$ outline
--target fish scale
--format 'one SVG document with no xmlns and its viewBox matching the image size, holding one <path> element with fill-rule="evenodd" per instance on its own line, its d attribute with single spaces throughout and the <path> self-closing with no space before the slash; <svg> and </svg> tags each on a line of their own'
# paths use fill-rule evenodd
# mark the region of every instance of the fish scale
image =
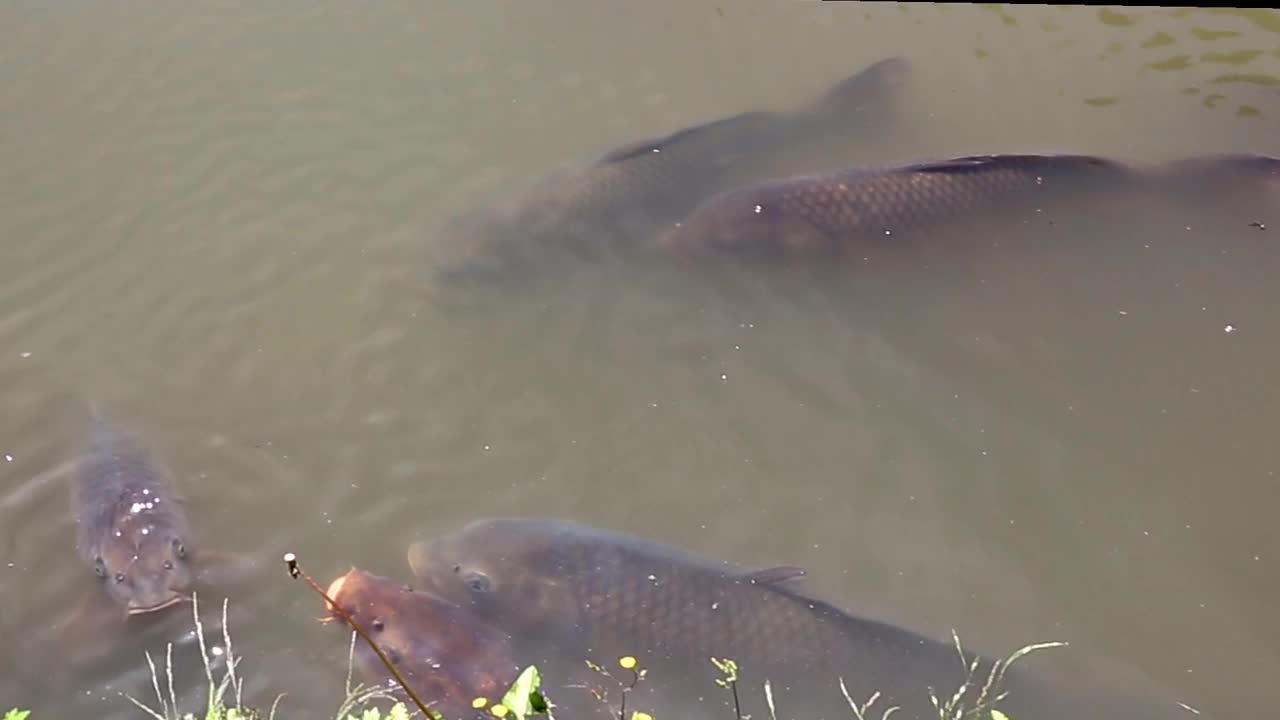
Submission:
<svg viewBox="0 0 1280 720">
<path fill-rule="evenodd" d="M 1070 197 L 1106 191 L 1133 180 L 1134 172 L 1125 164 L 1093 156 L 1065 154 L 974 155 L 888 168 L 860 168 L 775 179 L 724 192 L 705 201 L 661 237 L 658 245 L 676 255 L 689 258 L 718 254 L 773 257 L 800 254 L 845 255 L 868 243 L 945 222 L 951 224 L 1012 216 L 1015 212 Z"/>
<path fill-rule="evenodd" d="M 561 535 L 552 551 L 525 566 L 530 573 L 550 572 L 570 597 L 553 599 L 555 609 L 526 623 L 496 610 L 499 620 L 530 643 L 556 647 L 563 653 L 579 653 L 596 662 L 608 662 L 626 654 L 645 659 L 710 670 L 709 657 L 730 657 L 741 663 L 743 676 L 778 667 L 817 670 L 853 667 L 872 657 L 883 664 L 904 666 L 924 655 L 959 682 L 960 665 L 954 649 L 891 626 L 855 618 L 831 606 L 776 583 L 753 582 L 754 574 L 738 567 L 662 550 L 648 544 L 596 542 Z M 564 621 L 544 621 L 553 614 Z"/>
<path fill-rule="evenodd" d="M 792 567 L 753 570 L 696 556 L 668 546 L 624 535 L 552 521 L 480 520 L 456 534 L 410 550 L 410 563 L 427 590 L 472 606 L 483 620 L 506 629 L 526 654 L 573 665 L 588 660 L 610 667 L 620 656 L 633 655 L 651 672 L 653 686 L 682 697 L 701 697 L 714 690 L 712 657 L 735 659 L 743 682 L 755 688 L 767 677 L 778 689 L 788 688 L 790 703 L 813 694 L 825 695 L 823 702 L 842 701 L 836 678 L 845 676 L 851 692 L 863 698 L 878 690 L 897 700 L 912 694 L 924 704 L 927 686 L 955 689 L 963 682 L 964 667 L 953 646 L 928 639 L 906 629 L 854 616 L 798 590 L 791 581 L 801 573 Z M 482 573 L 494 585 L 479 597 L 466 591 L 466 580 Z M 1025 695 L 1035 685 L 1014 674 L 1011 681 Z M 989 671 L 991 661 L 985 659 L 978 672 Z"/>
<path fill-rule="evenodd" d="M 586 557 L 566 572 L 583 579 L 581 600 L 581 624 L 589 647 L 636 653 L 651 649 L 656 653 L 700 658 L 737 654 L 745 660 L 766 657 L 781 659 L 789 657 L 787 649 L 804 648 L 797 656 L 828 651 L 831 628 L 824 627 L 822 620 L 814 621 L 812 603 L 802 597 L 756 586 L 726 574 L 720 575 L 684 571 L 674 566 L 660 566 L 621 573 L 621 577 L 607 572 L 590 572 L 594 563 Z"/>
<path fill-rule="evenodd" d="M 650 673 L 631 706 L 671 717 L 725 717 L 732 701 L 713 684 L 719 675 L 710 657 L 731 658 L 738 663 L 742 714 L 769 718 L 762 691 L 763 680 L 771 681 L 779 717 L 818 719 L 851 717 L 838 680 L 844 679 L 850 696 L 860 702 L 881 693 L 868 717 L 879 717 L 888 706 L 898 706 L 894 720 L 936 720 L 940 714 L 929 698 L 930 687 L 945 701 L 964 683 L 966 666 L 977 659 L 973 689 L 967 693 L 965 707 L 971 709 L 993 662 L 969 652 L 962 662 L 953 643 L 931 639 L 908 629 L 853 615 L 802 591 L 796 582 L 804 572 L 787 566 L 753 570 L 691 553 L 665 543 L 558 520 L 534 518 L 479 519 L 450 534 L 411 544 L 406 558 L 425 591 L 468 610 L 472 622 L 489 624 L 510 634 L 513 656 L 541 663 L 549 677 L 566 677 L 555 696 L 570 702 L 585 698 L 580 688 L 602 686 L 593 675 L 584 677 L 583 659 L 614 669 L 619 656 L 634 655 Z M 1043 720 L 1148 720 L 1167 717 L 1166 708 L 1122 699 L 1067 695 L 1048 688 L 1019 668 L 1007 672 L 1001 689 L 1010 694 L 999 705 L 1010 717 Z M 616 718 L 616 691 L 609 694 Z"/>
</svg>

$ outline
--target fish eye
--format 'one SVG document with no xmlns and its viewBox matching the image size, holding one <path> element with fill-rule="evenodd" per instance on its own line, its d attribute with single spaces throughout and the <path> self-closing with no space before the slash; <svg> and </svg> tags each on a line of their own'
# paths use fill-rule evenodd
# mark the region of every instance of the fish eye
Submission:
<svg viewBox="0 0 1280 720">
<path fill-rule="evenodd" d="M 106 569 L 105 564 L 100 557 L 95 560 L 94 569 L 95 574 L 99 577 L 105 577 L 107 573 Z"/>
<path fill-rule="evenodd" d="M 173 561 L 165 560 L 162 565 L 165 570 L 172 570 L 174 566 L 172 562 Z"/>
<path fill-rule="evenodd" d="M 376 631 L 380 631 L 384 630 L 385 625 L 383 620 L 379 618 L 374 618 L 371 624 Z"/>
<path fill-rule="evenodd" d="M 468 590 L 474 593 L 487 593 L 490 589 L 490 582 L 488 577 L 480 573 L 471 573 L 466 578 L 465 583 Z"/>
<path fill-rule="evenodd" d="M 173 541 L 173 545 L 177 555 L 180 558 L 185 558 L 187 553 L 185 545 L 182 541 L 175 538 Z"/>
<path fill-rule="evenodd" d="M 123 583 L 126 578 L 125 573 L 119 572 L 115 574 L 114 579 L 116 583 Z"/>
</svg>

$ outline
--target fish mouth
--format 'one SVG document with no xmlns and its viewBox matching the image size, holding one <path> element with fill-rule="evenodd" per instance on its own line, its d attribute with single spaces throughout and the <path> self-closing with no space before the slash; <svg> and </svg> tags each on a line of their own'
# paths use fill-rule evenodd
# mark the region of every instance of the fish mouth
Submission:
<svg viewBox="0 0 1280 720">
<path fill-rule="evenodd" d="M 146 614 L 156 612 L 189 601 L 190 598 L 181 594 L 175 594 L 158 602 L 150 604 L 141 604 L 131 600 L 127 606 L 126 612 L 128 616 L 133 616 Z"/>
<path fill-rule="evenodd" d="M 407 560 L 413 575 L 420 584 L 422 589 L 432 593 L 437 590 L 432 580 L 433 555 L 431 543 L 425 540 L 419 540 L 410 544 L 407 553 Z"/>
<path fill-rule="evenodd" d="M 337 604 L 341 593 L 346 583 L 355 571 L 354 567 L 346 573 L 334 579 L 328 586 L 325 593 L 328 597 L 325 602 L 327 614 L 317 619 L 319 622 L 327 624 L 338 620 L 343 619 L 338 609 Z"/>
<path fill-rule="evenodd" d="M 419 540 L 411 543 L 408 548 L 406 555 L 407 561 L 413 574 L 420 579 L 425 576 L 429 565 L 427 556 L 428 554 L 425 541 Z"/>
<path fill-rule="evenodd" d="M 336 599 L 345 583 L 348 577 L 349 573 L 338 577 L 330 583 L 326 591 L 330 598 Z"/>
</svg>

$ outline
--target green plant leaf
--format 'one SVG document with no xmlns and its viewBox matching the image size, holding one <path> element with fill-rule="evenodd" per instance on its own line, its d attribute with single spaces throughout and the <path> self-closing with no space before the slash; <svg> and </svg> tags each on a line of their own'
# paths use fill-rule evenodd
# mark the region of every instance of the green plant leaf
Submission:
<svg viewBox="0 0 1280 720">
<path fill-rule="evenodd" d="M 403 703 L 397 702 L 390 710 L 388 714 L 388 720 L 409 720 L 409 712 L 407 706 Z"/>
<path fill-rule="evenodd" d="M 545 710 L 545 702 L 538 692 L 541 682 L 540 674 L 536 666 L 530 665 L 523 671 L 503 697 L 500 703 L 510 710 L 517 720 L 524 720 L 538 710 L 535 705 L 540 703 Z"/>
<path fill-rule="evenodd" d="M 30 714 L 30 710 L 22 710 L 15 708 L 10 710 L 4 715 L 3 720 L 27 720 Z"/>
<path fill-rule="evenodd" d="M 998 710 L 992 709 L 990 713 L 993 720 L 1009 720 L 1008 716 L 1002 712 Z"/>
</svg>

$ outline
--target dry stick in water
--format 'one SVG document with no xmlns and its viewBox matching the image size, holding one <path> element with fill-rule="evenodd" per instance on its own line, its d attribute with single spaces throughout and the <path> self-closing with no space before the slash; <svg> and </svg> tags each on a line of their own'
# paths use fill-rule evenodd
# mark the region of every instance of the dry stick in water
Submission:
<svg viewBox="0 0 1280 720">
<path fill-rule="evenodd" d="M 425 718 L 438 717 L 437 713 L 430 711 L 423 702 L 410 687 L 378 645 L 354 619 L 344 610 L 304 571 L 298 565 L 296 555 L 292 553 L 286 553 L 283 558 L 287 566 L 290 577 L 296 579 L 300 576 L 309 584 L 314 591 L 324 598 L 329 607 L 339 613 L 376 653 L 384 665 L 421 711 Z"/>
</svg>

